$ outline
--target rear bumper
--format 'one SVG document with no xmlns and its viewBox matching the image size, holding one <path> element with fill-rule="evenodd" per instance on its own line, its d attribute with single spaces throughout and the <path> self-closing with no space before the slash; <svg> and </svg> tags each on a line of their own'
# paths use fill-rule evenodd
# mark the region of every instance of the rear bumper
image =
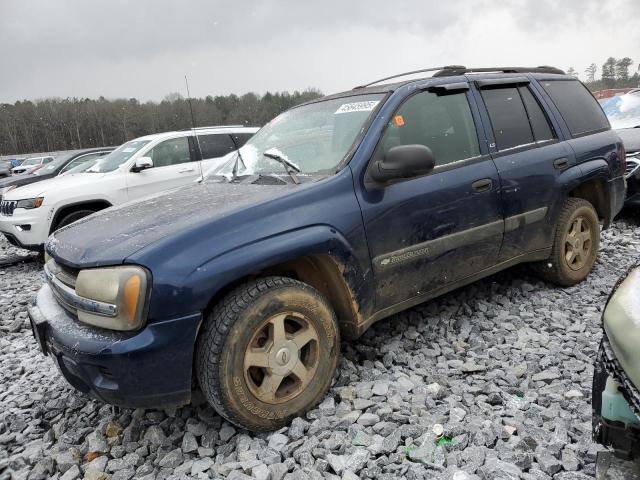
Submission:
<svg viewBox="0 0 640 480">
<path fill-rule="evenodd" d="M 611 220 L 617 216 L 624 206 L 627 188 L 624 176 L 619 176 L 608 181 L 609 187 L 610 206 L 611 210 L 610 215 Z"/>
<path fill-rule="evenodd" d="M 104 402 L 128 408 L 146 408 L 183 405 L 190 401 L 192 384 L 192 369 L 195 339 L 202 316 L 198 313 L 180 318 L 154 322 L 137 332 L 129 333 L 109 331 L 81 324 L 57 303 L 49 286 L 45 284 L 38 293 L 36 299 L 28 311 L 34 335 L 44 353 L 51 356 L 64 377 L 74 388 Z"/>
</svg>

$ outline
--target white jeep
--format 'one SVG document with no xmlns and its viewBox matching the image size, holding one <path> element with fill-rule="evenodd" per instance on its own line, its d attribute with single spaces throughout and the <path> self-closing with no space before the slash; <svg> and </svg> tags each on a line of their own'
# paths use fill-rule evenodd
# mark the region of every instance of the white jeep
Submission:
<svg viewBox="0 0 640 480">
<path fill-rule="evenodd" d="M 50 233 L 81 218 L 108 207 L 186 184 L 195 180 L 224 156 L 242 146 L 258 129 L 253 127 L 230 126 L 226 127 L 209 127 L 150 135 L 131 140 L 97 161 L 95 165 L 82 173 L 64 175 L 15 189 L 5 194 L 0 205 L 0 230 L 11 243 L 22 248 L 40 250 Z"/>
</svg>

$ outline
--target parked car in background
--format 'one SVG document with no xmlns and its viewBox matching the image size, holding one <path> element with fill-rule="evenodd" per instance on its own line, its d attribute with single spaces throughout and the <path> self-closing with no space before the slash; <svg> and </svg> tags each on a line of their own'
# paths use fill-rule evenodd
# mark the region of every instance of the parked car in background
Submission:
<svg viewBox="0 0 640 480">
<path fill-rule="evenodd" d="M 207 173 L 205 181 L 98 213 L 54 232 L 46 245 L 45 283 L 29 311 L 34 333 L 44 353 L 50 353 L 71 385 L 107 402 L 136 408 L 189 403 L 194 377 L 211 405 L 227 420 L 250 430 L 274 430 L 322 400 L 332 381 L 339 355 L 340 337 L 357 338 L 376 321 L 518 263 L 531 262 L 542 277 L 563 286 L 575 285 L 589 274 L 598 254 L 601 224 L 606 229 L 623 204 L 625 194 L 623 144 L 611 128 L 599 104 L 580 81 L 551 67 L 470 69 L 450 66 L 425 79 L 360 87 L 298 106 L 276 117 L 225 162 Z M 37 198 L 37 191 L 10 199 Z"/>
<path fill-rule="evenodd" d="M 113 151 L 114 147 L 89 149 L 66 154 L 55 158 L 52 162 L 48 163 L 32 173 L 13 176 L 4 180 L 0 180 L 0 200 L 8 192 L 15 188 L 45 180 L 54 177 L 72 169 L 82 163 L 99 158 Z"/>
<path fill-rule="evenodd" d="M 11 243 L 22 248 L 39 250 L 52 231 L 102 209 L 165 190 L 188 184 L 201 176 L 202 172 L 213 165 L 221 157 L 236 149 L 256 132 L 257 128 L 232 126 L 228 127 L 214 127 L 149 135 L 128 142 L 102 158 L 82 173 L 63 175 L 34 184 L 17 188 L 4 194 L 0 207 L 0 230 Z"/>
<path fill-rule="evenodd" d="M 640 265 L 636 264 L 617 282 L 607 302 L 602 316 L 603 326 L 603 337 L 595 364 L 592 396 L 594 440 L 602 445 L 613 448 L 623 458 L 640 458 L 640 307 Z"/>
<path fill-rule="evenodd" d="M 10 160 L 0 160 L 0 178 L 6 177 L 11 175 L 12 173 L 11 171 L 13 167 Z"/>
<path fill-rule="evenodd" d="M 612 126 L 622 139 L 626 152 L 626 169 L 625 176 L 627 180 L 627 199 L 626 203 L 633 206 L 640 206 L 640 89 L 635 89 L 623 95 L 613 97 L 603 104 L 603 108 Z"/>
<path fill-rule="evenodd" d="M 15 167 L 21 165 L 24 160 L 25 159 L 21 159 L 15 158 L 14 159 L 10 159 L 10 160 L 12 167 Z"/>
<path fill-rule="evenodd" d="M 54 160 L 54 158 L 50 156 L 46 156 L 42 157 L 34 157 L 24 160 L 21 164 L 17 166 L 12 169 L 12 174 L 16 175 L 26 173 L 31 173 L 46 164 Z"/>
</svg>

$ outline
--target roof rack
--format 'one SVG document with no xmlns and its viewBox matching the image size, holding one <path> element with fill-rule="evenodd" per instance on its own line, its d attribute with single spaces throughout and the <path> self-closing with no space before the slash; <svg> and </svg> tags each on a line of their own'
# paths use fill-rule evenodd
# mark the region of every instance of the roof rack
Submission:
<svg viewBox="0 0 640 480">
<path fill-rule="evenodd" d="M 496 72 L 505 73 L 542 73 L 565 74 L 563 70 L 550 66 L 528 67 L 496 67 L 470 68 L 460 65 L 449 65 L 449 66 L 426 68 L 389 76 L 372 82 L 354 87 L 354 90 L 368 87 L 375 84 L 388 80 L 419 73 L 423 73 L 435 71 L 432 77 L 441 77 L 462 75 L 468 73 Z"/>
<path fill-rule="evenodd" d="M 460 67 L 446 67 L 432 76 L 435 77 L 441 77 L 461 75 L 469 73 L 488 73 L 492 72 L 501 73 L 536 73 L 559 74 L 566 74 L 563 70 L 550 66 L 526 67 L 494 67 L 472 68 L 467 68 L 462 66 Z"/>
<path fill-rule="evenodd" d="M 213 129 L 234 128 L 242 128 L 246 127 L 243 125 L 238 124 L 234 125 L 225 125 L 209 126 L 193 127 L 185 128 L 178 131 L 181 131 L 202 130 L 209 129 Z"/>
</svg>

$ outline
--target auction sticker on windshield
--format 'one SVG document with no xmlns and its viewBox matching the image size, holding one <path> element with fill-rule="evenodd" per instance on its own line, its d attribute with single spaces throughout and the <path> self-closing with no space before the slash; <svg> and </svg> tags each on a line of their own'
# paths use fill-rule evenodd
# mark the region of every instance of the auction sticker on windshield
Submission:
<svg viewBox="0 0 640 480">
<path fill-rule="evenodd" d="M 342 105 L 336 110 L 335 114 L 349 113 L 353 112 L 366 111 L 372 111 L 379 102 L 380 101 L 364 101 L 360 102 L 356 102 L 348 103 Z"/>
</svg>

